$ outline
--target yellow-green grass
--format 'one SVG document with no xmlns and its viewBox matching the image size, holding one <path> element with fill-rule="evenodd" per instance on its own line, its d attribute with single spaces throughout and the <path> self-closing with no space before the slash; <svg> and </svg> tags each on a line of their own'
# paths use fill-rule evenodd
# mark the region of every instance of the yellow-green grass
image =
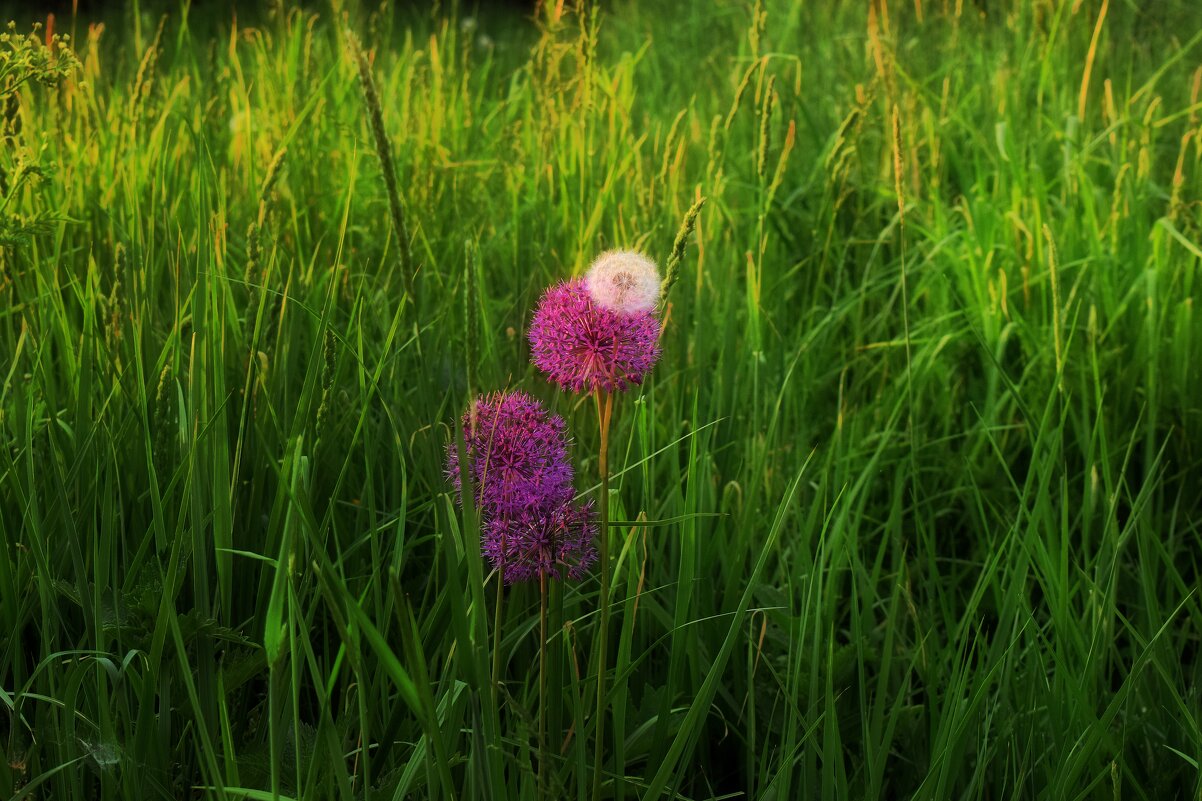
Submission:
<svg viewBox="0 0 1202 801">
<path fill-rule="evenodd" d="M 597 497 L 598 435 L 591 399 L 560 394 L 530 367 L 524 332 L 539 293 L 610 247 L 639 247 L 665 265 L 689 208 L 705 197 L 668 301 L 663 359 L 649 382 L 617 400 L 610 440 L 611 573 L 600 796 L 608 798 L 1198 799 L 1202 791 L 1202 323 L 1195 307 L 1202 291 L 1202 7 L 1191 1 L 1084 0 L 640 3 L 417 8 L 329 1 L 304 10 L 161 3 L 57 16 L 81 64 L 11 57 L 1 68 L 0 463 L 0 799 L 537 798 L 540 749 L 550 798 L 594 797 L 599 577 L 552 588 L 545 695 L 540 692 L 538 587 L 499 588 L 479 554 L 477 515 L 454 504 L 442 466 L 470 392 L 522 387 L 568 418 L 582 496 Z M 19 8 L 18 32 L 29 33 L 38 10 Z M 379 96 L 377 124 L 359 68 Z"/>
</svg>

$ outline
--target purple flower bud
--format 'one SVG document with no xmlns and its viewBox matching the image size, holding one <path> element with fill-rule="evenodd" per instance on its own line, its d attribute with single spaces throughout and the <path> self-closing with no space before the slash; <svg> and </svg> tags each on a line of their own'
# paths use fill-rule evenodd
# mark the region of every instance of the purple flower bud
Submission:
<svg viewBox="0 0 1202 801">
<path fill-rule="evenodd" d="M 576 279 L 553 286 L 545 292 L 536 310 L 529 332 L 533 362 L 550 380 L 571 391 L 624 390 L 635 384 L 640 384 L 659 358 L 659 322 L 651 311 L 616 312 L 603 307 L 593 299 L 582 280 Z"/>
</svg>

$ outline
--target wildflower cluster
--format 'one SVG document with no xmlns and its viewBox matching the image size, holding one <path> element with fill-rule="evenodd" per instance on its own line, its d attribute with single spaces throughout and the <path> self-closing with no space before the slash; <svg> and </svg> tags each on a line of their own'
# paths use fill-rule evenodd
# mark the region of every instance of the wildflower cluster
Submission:
<svg viewBox="0 0 1202 801">
<path fill-rule="evenodd" d="M 529 395 L 518 391 L 479 396 L 463 417 L 464 449 L 475 500 L 482 513 L 482 552 L 508 583 L 555 578 L 580 579 L 598 559 L 593 503 L 575 504 L 565 422 Z M 568 391 L 609 392 L 640 384 L 659 358 L 659 323 L 655 314 L 660 296 L 660 278 L 654 263 L 638 253 L 617 251 L 602 254 L 585 278 L 561 282 L 545 291 L 529 330 L 533 362 L 555 383 Z M 455 444 L 448 449 L 447 475 L 463 502 L 464 467 Z"/>
<path fill-rule="evenodd" d="M 81 65 L 69 45 L 69 35 L 51 34 L 46 40 L 41 36 L 41 23 L 35 23 L 30 34 L 17 33 L 15 22 L 9 22 L 0 36 L 0 101 L 4 101 L 24 84 L 32 81 L 47 87 L 54 86 L 69 76 Z"/>
</svg>

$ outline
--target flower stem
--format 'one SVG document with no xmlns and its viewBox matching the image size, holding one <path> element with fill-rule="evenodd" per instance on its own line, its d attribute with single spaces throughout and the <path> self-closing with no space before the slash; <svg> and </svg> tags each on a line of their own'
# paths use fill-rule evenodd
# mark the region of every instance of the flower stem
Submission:
<svg viewBox="0 0 1202 801">
<path fill-rule="evenodd" d="M 499 709 L 499 688 L 502 680 L 501 671 L 501 657 L 503 606 L 503 592 L 504 588 L 502 574 L 502 570 L 497 571 L 497 593 L 494 622 L 494 632 L 492 678 L 491 688 L 492 696 L 492 704 L 494 709 Z"/>
<path fill-rule="evenodd" d="M 609 430 L 612 411 L 612 394 L 598 389 L 595 395 L 600 434 L 599 464 L 600 482 L 599 522 L 600 604 L 600 615 L 598 635 L 597 692 L 595 716 L 596 738 L 592 794 L 594 801 L 599 801 L 601 795 L 602 773 L 605 737 L 605 691 L 607 664 L 607 647 L 609 624 L 610 569 L 609 554 L 609 479 L 608 460 Z"/>
<path fill-rule="evenodd" d="M 548 760 L 548 750 L 546 746 L 547 667 L 547 612 L 548 606 L 546 580 L 545 575 L 540 574 L 540 639 L 539 678 L 540 688 L 538 704 L 539 708 L 539 756 L 538 777 L 539 797 L 543 799 L 547 798 L 546 777 L 546 764 Z"/>
</svg>

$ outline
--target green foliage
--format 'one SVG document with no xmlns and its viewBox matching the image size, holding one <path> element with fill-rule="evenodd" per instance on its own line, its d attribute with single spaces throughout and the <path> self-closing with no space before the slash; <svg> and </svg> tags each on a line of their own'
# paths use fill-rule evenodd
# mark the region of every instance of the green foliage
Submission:
<svg viewBox="0 0 1202 801">
<path fill-rule="evenodd" d="M 16 23 L 10 21 L 5 31 L 0 34 L 0 102 L 6 102 L 26 83 L 36 83 L 48 89 L 57 86 L 79 66 L 79 62 L 69 45 L 70 36 L 51 33 L 42 38 L 42 25 L 34 23 L 31 34 L 18 33 Z"/>
<path fill-rule="evenodd" d="M 663 265 L 671 288 L 662 362 L 647 385 L 617 400 L 608 446 L 612 529 L 603 798 L 1174 799 L 1202 794 L 1202 449 L 1202 212 L 1202 11 L 1195 2 L 632 2 L 530 5 L 536 12 L 454 3 L 423 12 L 405 3 L 227 10 L 186 3 L 160 17 L 128 9 L 56 21 L 77 39 L 8 33 L 0 45 L 0 546 L 0 799 L 520 799 L 537 797 L 540 752 L 551 798 L 589 798 L 595 752 L 599 578 L 552 588 L 547 609 L 547 694 L 539 693 L 539 589 L 499 590 L 480 558 L 476 514 L 450 498 L 443 463 L 469 392 L 521 386 L 569 419 L 581 495 L 596 495 L 598 434 L 591 403 L 556 393 L 529 365 L 524 332 L 540 290 L 613 246 L 640 248 Z"/>
<path fill-rule="evenodd" d="M 28 83 L 50 91 L 71 75 L 81 65 L 68 44 L 69 37 L 55 34 L 40 39 L 41 25 L 34 24 L 31 34 L 18 33 L 13 21 L 0 36 L 0 136 L 0 248 L 24 244 L 33 236 L 44 235 L 53 230 L 55 223 L 66 219 L 42 209 L 26 214 L 9 210 L 22 189 L 44 177 L 46 172 L 40 157 L 44 149 L 39 142 L 25 146 L 20 135 L 20 89 Z"/>
</svg>

